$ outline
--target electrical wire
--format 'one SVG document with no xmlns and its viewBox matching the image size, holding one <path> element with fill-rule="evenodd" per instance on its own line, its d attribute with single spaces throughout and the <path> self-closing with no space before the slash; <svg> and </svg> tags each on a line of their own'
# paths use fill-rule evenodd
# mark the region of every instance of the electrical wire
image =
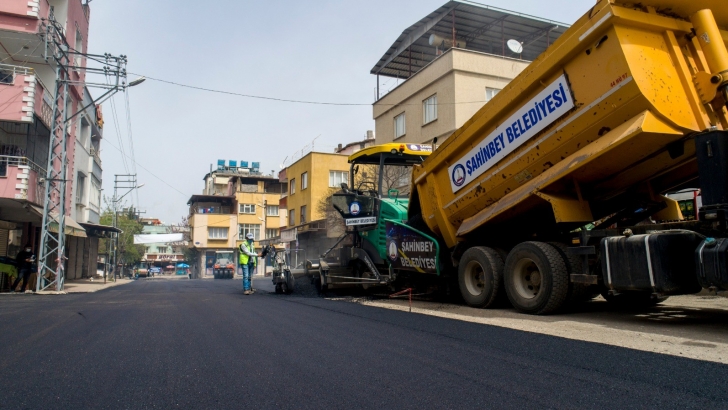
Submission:
<svg viewBox="0 0 728 410">
<path fill-rule="evenodd" d="M 137 174 L 135 152 L 133 138 L 132 125 L 131 118 L 129 97 L 128 88 L 124 88 L 125 101 L 125 105 L 127 124 L 127 133 L 129 141 L 130 146 L 131 158 L 131 163 L 134 176 Z M 138 193 L 138 189 L 133 194 L 136 198 L 136 203 L 138 209 L 140 205 Z"/>
<path fill-rule="evenodd" d="M 248 98 L 290 103 L 314 105 L 339 106 L 372 106 L 372 103 L 349 103 L 331 102 L 304 100 L 290 99 L 240 93 L 231 91 L 221 90 L 195 86 L 157 78 L 142 74 L 128 72 L 128 73 L 154 81 L 185 88 L 208 92 Z M 438 102 L 438 105 L 451 105 L 466 104 L 485 103 L 488 101 L 482 100 L 477 101 L 455 102 Z M 378 104 L 381 106 L 398 106 L 421 105 L 421 103 L 410 103 L 406 104 L 400 103 L 394 104 Z"/>
<path fill-rule="evenodd" d="M 189 194 L 183 192 L 170 184 L 165 180 L 155 174 L 147 168 L 140 164 L 136 163 L 138 166 L 163 183 L 186 198 L 188 198 Z M 106 143 L 112 147 L 118 150 L 123 156 L 127 156 L 120 148 L 111 143 L 107 139 Z"/>
<path fill-rule="evenodd" d="M 109 99 L 111 103 L 112 113 L 112 119 L 116 133 L 116 135 L 119 145 L 119 149 L 122 155 L 122 162 L 125 172 L 129 175 L 129 169 L 126 158 L 127 157 L 125 152 L 118 119 L 115 102 L 115 95 Z M 106 76 L 106 80 L 107 84 L 110 83 L 108 76 Z"/>
</svg>

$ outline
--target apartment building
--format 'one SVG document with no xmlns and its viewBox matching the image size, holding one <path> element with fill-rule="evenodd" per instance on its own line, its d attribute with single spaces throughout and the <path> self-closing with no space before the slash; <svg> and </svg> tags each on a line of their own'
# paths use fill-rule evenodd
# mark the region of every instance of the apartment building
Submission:
<svg viewBox="0 0 728 410">
<path fill-rule="evenodd" d="M 289 186 L 287 193 L 280 203 L 280 212 L 287 212 L 287 228 L 281 231 L 281 242 L 288 243 L 289 248 L 305 249 L 309 258 L 314 258 L 333 244 L 341 233 L 339 227 L 328 227 L 324 202 L 330 195 L 339 190 L 342 182 L 348 182 L 349 168 L 347 155 L 333 153 L 309 152 L 288 166 L 282 173 L 285 179 L 281 181 Z"/>
<path fill-rule="evenodd" d="M 57 82 L 55 63 L 45 54 L 49 51 L 43 35 L 51 23 L 56 25 L 70 49 L 85 53 L 87 48 L 90 16 L 89 0 L 2 0 L 0 4 L 0 219 L 0 256 L 14 256 L 20 246 L 29 243 L 38 250 L 44 202 L 44 187 L 41 181 L 46 175 L 51 137 L 53 105 Z M 66 129 L 67 141 L 66 227 L 68 260 L 65 272 L 68 279 L 92 276 L 96 271 L 96 253 L 99 235 L 107 235 L 108 231 L 98 225 L 100 210 L 101 162 L 98 155 L 103 123 L 100 109 L 93 104 L 70 120 Z M 69 70 L 69 80 L 74 82 L 69 88 L 66 106 L 58 108 L 72 115 L 94 101 L 84 85 L 86 61 L 82 56 L 74 56 L 70 64 L 79 68 Z M 91 224 L 93 234 L 88 236 L 85 228 L 78 223 Z"/>
<path fill-rule="evenodd" d="M 213 266 L 221 259 L 232 260 L 236 259 L 236 247 L 238 235 L 236 203 L 235 196 L 211 195 L 192 195 L 188 202 L 189 208 L 190 247 L 195 251 L 196 257 L 194 261 L 189 261 L 192 269 L 192 274 L 196 277 L 213 276 Z"/>
<path fill-rule="evenodd" d="M 373 106 L 377 144 L 392 142 L 429 143 L 436 139 L 440 144 L 465 123 L 485 104 L 493 98 L 569 27 L 565 24 L 468 1 L 452 0 L 406 29 L 387 50 L 370 72 L 377 77 L 377 99 Z"/>
<path fill-rule="evenodd" d="M 192 243 L 191 247 L 198 250 L 201 258 L 200 265 L 203 269 L 202 274 L 213 274 L 207 268 L 214 265 L 216 259 L 230 256 L 226 253 L 232 251 L 236 266 L 239 254 L 238 249 L 248 233 L 253 233 L 256 249 L 261 249 L 264 244 L 272 244 L 280 247 L 280 228 L 286 224 L 281 222 L 282 217 L 279 206 L 281 196 L 285 194 L 287 186 L 272 174 L 262 174 L 258 162 L 219 160 L 217 166 L 204 176 L 203 196 L 192 196 L 199 201 L 190 201 L 192 217 L 190 221 Z"/>
<path fill-rule="evenodd" d="M 157 267 L 164 268 L 185 261 L 185 256 L 183 250 L 189 244 L 185 241 L 169 243 L 167 242 L 151 243 L 145 244 L 145 251 L 141 261 L 142 266 L 149 267 Z M 173 234 L 178 233 L 189 234 L 189 228 L 175 225 L 166 225 L 160 220 L 156 218 L 140 218 L 139 221 L 143 226 L 141 234 L 146 235 Z"/>
</svg>

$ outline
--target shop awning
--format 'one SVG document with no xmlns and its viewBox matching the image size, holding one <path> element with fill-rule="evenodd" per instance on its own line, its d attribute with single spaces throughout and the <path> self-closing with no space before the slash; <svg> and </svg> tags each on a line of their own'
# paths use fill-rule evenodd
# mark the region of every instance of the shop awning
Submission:
<svg viewBox="0 0 728 410">
<path fill-rule="evenodd" d="M 112 226 L 96 224 L 86 223 L 79 223 L 86 231 L 87 235 L 94 237 L 109 237 L 112 232 L 117 234 L 122 232 L 122 230 L 118 228 Z"/>
<path fill-rule="evenodd" d="M 64 219 L 65 226 L 64 233 L 67 235 L 86 238 L 87 237 L 85 229 L 80 225 L 72 218 L 67 215 Z M 51 232 L 58 233 L 58 212 L 51 212 L 51 217 L 53 221 L 50 225 Z M 34 205 L 30 205 L 34 212 L 36 212 L 42 217 L 43 213 L 43 209 L 39 207 Z"/>
</svg>

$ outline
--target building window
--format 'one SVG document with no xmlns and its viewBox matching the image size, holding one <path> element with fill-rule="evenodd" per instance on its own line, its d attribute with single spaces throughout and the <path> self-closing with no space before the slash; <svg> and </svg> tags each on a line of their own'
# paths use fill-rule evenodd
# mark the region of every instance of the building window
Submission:
<svg viewBox="0 0 728 410">
<path fill-rule="evenodd" d="M 294 226 L 295 224 L 295 210 L 291 209 L 289 212 L 289 226 Z"/>
<path fill-rule="evenodd" d="M 308 176 L 307 172 L 305 172 L 301 174 L 301 190 L 303 190 L 307 188 L 308 186 Z"/>
<path fill-rule="evenodd" d="M 254 204 L 239 204 L 239 213 L 250 214 L 255 214 L 256 212 L 256 205 Z"/>
<path fill-rule="evenodd" d="M 292 196 L 295 192 L 296 183 L 295 178 L 292 178 L 290 182 L 290 193 Z"/>
<path fill-rule="evenodd" d="M 401 137 L 405 135 L 406 131 L 405 122 L 405 113 L 400 114 L 394 118 L 394 138 L 396 139 Z"/>
<path fill-rule="evenodd" d="M 224 227 L 208 227 L 208 239 L 215 240 L 226 240 L 228 237 L 228 228 Z"/>
<path fill-rule="evenodd" d="M 248 233 L 252 233 L 256 242 L 260 239 L 260 224 L 239 224 L 239 240 L 245 240 Z"/>
<path fill-rule="evenodd" d="M 423 125 L 431 122 L 437 119 L 437 95 L 435 94 L 423 101 Z"/>
<path fill-rule="evenodd" d="M 307 211 L 307 206 L 303 205 L 305 206 L 301 206 L 300 211 L 300 224 L 303 224 L 307 222 L 306 215 L 307 214 L 306 209 Z"/>
<path fill-rule="evenodd" d="M 501 91 L 501 89 L 486 87 L 485 96 L 485 101 L 488 102 L 497 94 Z"/>
<path fill-rule="evenodd" d="M 279 216 L 279 206 L 277 205 L 267 205 L 266 210 L 266 215 L 269 216 Z"/>
<path fill-rule="evenodd" d="M 266 229 L 266 239 L 274 238 L 279 236 L 279 230 L 277 229 Z"/>
<path fill-rule="evenodd" d="M 159 248 L 158 246 L 158 252 L 156 253 L 163 254 L 167 254 L 168 252 L 168 247 L 164 246 L 160 246 Z"/>
<path fill-rule="evenodd" d="M 348 172 L 344 171 L 330 171 L 329 187 L 340 187 L 342 183 L 348 183 Z"/>
<path fill-rule="evenodd" d="M 83 174 L 79 172 L 77 175 L 76 199 L 76 203 L 81 204 L 85 203 L 84 202 L 85 196 L 85 186 L 86 178 Z"/>
</svg>

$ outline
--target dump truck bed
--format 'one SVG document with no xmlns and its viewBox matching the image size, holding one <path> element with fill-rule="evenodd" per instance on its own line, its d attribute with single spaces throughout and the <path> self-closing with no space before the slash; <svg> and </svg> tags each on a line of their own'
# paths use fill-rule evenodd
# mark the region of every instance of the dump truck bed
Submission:
<svg viewBox="0 0 728 410">
<path fill-rule="evenodd" d="M 441 235 L 449 247 L 470 236 L 517 234 L 528 235 L 558 226 L 567 229 L 597 220 L 640 201 L 666 203 L 661 216 L 664 220 L 681 218 L 677 204 L 660 194 L 692 184 L 697 185 L 698 173 L 692 134 L 713 127 L 728 129 L 728 120 L 724 107 L 704 105 L 707 91 L 695 77 L 702 72 L 710 73 L 700 39 L 692 35 L 691 15 L 702 9 L 712 9 L 722 38 L 708 40 L 728 42 L 728 8 L 723 0 L 665 1 L 640 1 L 640 7 L 624 3 L 601 0 L 569 29 L 543 54 L 451 136 L 412 173 L 415 188 L 410 214 L 421 213 L 429 228 Z"/>
</svg>

